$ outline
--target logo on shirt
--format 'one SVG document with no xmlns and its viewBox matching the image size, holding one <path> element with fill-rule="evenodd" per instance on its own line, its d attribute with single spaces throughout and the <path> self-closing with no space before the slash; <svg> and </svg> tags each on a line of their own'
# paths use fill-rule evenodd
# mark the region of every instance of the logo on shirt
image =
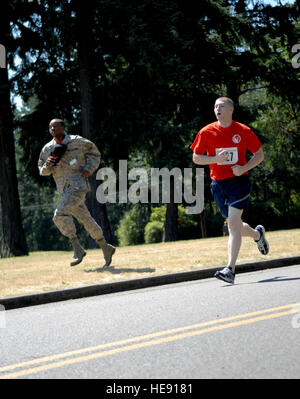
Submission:
<svg viewBox="0 0 300 399">
<path fill-rule="evenodd" d="M 232 137 L 232 141 L 235 143 L 240 143 L 241 139 L 241 136 L 238 134 L 236 134 Z"/>
</svg>

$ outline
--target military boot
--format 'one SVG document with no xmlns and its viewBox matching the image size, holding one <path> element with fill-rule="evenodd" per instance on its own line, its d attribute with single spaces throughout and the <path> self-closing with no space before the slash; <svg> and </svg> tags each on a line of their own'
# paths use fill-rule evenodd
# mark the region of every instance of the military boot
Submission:
<svg viewBox="0 0 300 399">
<path fill-rule="evenodd" d="M 97 242 L 102 250 L 104 255 L 105 263 L 103 266 L 103 268 L 108 267 L 111 263 L 113 254 L 115 253 L 116 249 L 115 247 L 110 244 L 107 243 L 104 237 L 102 239 L 98 240 L 97 241 Z"/>
<path fill-rule="evenodd" d="M 83 259 L 83 258 L 86 254 L 85 250 L 81 246 L 77 237 L 76 237 L 72 239 L 71 240 L 71 241 L 74 251 L 73 257 L 70 263 L 70 266 L 74 266 L 80 264 Z"/>
</svg>

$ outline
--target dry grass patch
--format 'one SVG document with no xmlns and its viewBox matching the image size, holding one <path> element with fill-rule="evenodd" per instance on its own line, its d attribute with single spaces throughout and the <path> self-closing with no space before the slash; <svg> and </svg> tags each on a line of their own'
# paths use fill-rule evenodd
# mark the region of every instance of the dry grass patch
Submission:
<svg viewBox="0 0 300 399">
<path fill-rule="evenodd" d="M 11 296 L 96 284 L 100 284 L 117 281 L 198 269 L 225 265 L 227 261 L 227 237 L 212 238 L 124 247 L 118 248 L 113 258 L 112 266 L 103 271 L 102 266 L 104 262 L 101 250 L 88 250 L 87 255 L 79 266 L 69 267 L 72 252 L 61 251 L 33 252 L 29 256 L 0 259 L 0 297 Z M 247 238 L 243 240 L 238 262 L 241 263 L 300 255 L 300 229 L 268 232 L 267 237 L 270 244 L 270 253 L 266 256 L 261 255 L 258 251 L 256 246 L 251 239 Z"/>
</svg>

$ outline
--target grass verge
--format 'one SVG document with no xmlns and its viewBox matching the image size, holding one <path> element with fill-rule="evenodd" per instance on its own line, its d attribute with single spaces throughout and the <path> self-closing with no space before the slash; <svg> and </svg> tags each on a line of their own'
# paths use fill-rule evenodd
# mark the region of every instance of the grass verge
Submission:
<svg viewBox="0 0 300 399">
<path fill-rule="evenodd" d="M 96 284 L 100 284 L 124 280 L 157 275 L 227 265 L 227 237 L 212 238 L 122 247 L 118 247 L 111 266 L 103 271 L 102 266 L 104 262 L 101 249 L 88 250 L 87 255 L 79 266 L 69 267 L 72 252 L 64 251 L 32 252 L 29 256 L 0 259 L 0 297 L 6 297 Z M 252 239 L 244 237 L 237 264 L 256 261 L 287 257 L 300 255 L 300 229 L 267 232 L 267 238 L 270 244 L 270 253 L 266 256 L 261 255 Z"/>
</svg>

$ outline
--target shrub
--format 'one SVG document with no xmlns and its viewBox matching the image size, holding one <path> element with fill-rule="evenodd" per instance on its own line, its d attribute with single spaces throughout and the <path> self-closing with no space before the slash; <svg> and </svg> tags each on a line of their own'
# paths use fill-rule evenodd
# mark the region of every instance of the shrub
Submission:
<svg viewBox="0 0 300 399">
<path fill-rule="evenodd" d="M 121 220 L 118 228 L 116 234 L 118 238 L 119 244 L 121 246 L 133 245 L 140 244 L 144 242 L 144 229 L 147 222 L 146 212 L 142 207 L 134 206 L 130 210 L 126 212 Z"/>
<path fill-rule="evenodd" d="M 152 209 L 150 219 L 151 222 L 159 222 L 163 224 L 165 220 L 166 214 L 166 205 L 160 205 L 162 206 L 157 206 L 153 208 Z"/>
<path fill-rule="evenodd" d="M 162 222 L 156 221 L 151 221 L 147 223 L 145 227 L 145 231 L 144 235 L 145 243 L 153 243 L 162 242 L 163 230 L 164 227 Z"/>
<path fill-rule="evenodd" d="M 183 205 L 179 204 L 178 207 L 178 227 L 179 239 L 183 239 L 198 238 L 200 234 L 199 226 L 197 221 L 198 215 L 190 215 L 186 214 L 185 209 Z M 157 223 L 159 224 L 153 225 L 153 229 L 160 230 L 160 228 L 163 234 L 163 232 L 166 215 L 166 204 L 153 208 L 151 214 L 149 223 Z M 158 231 L 152 234 L 160 238 Z M 153 242 L 158 242 L 162 240 L 162 238 L 158 241 L 150 241 Z M 146 239 L 146 231 L 145 234 L 145 242 L 147 242 Z M 147 228 L 150 229 L 150 227 Z"/>
</svg>

